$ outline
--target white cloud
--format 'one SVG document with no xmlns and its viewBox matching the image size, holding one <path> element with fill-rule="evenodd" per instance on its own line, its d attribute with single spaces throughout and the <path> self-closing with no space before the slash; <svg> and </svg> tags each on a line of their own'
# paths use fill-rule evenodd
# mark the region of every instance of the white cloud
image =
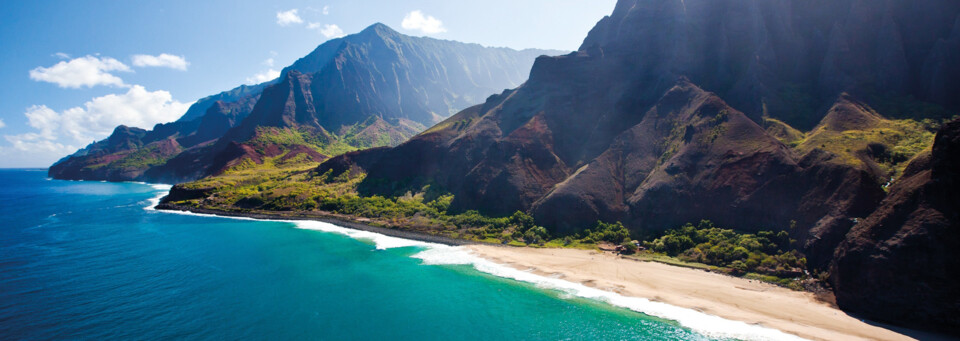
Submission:
<svg viewBox="0 0 960 341">
<path fill-rule="evenodd" d="M 267 58 L 263 63 L 263 65 L 270 67 L 273 67 L 275 64 L 275 60 L 272 58 Z"/>
<path fill-rule="evenodd" d="M 319 29 L 318 30 L 321 34 L 328 39 L 337 38 L 344 36 L 344 31 L 337 25 L 333 24 L 329 24 L 323 25 L 323 28 L 319 28 L 319 24 L 316 24 L 316 26 L 311 28 Z M 311 23 L 310 26 L 314 26 L 314 23 Z"/>
<path fill-rule="evenodd" d="M 329 6 L 325 5 L 322 9 L 322 14 L 325 15 L 329 15 Z"/>
<path fill-rule="evenodd" d="M 115 59 L 106 57 L 100 58 L 88 55 L 67 61 L 61 61 L 51 67 L 38 67 L 29 71 L 29 75 L 32 80 L 53 83 L 63 88 L 70 88 L 91 87 L 101 85 L 126 86 L 121 79 L 109 72 L 114 71 L 130 71 L 129 67 Z"/>
<path fill-rule="evenodd" d="M 184 57 L 163 53 L 156 56 L 139 54 L 132 56 L 132 65 L 139 67 L 165 67 L 185 71 L 189 64 Z"/>
<path fill-rule="evenodd" d="M 442 21 L 432 16 L 425 15 L 419 10 L 415 10 L 408 13 L 403 19 L 401 24 L 402 28 L 409 30 L 418 30 L 424 34 L 433 34 L 442 33 L 447 31 L 443 25 Z"/>
<path fill-rule="evenodd" d="M 134 85 L 124 94 L 111 94 L 94 98 L 80 107 L 69 108 L 59 113 L 43 105 L 30 106 L 24 114 L 28 120 L 28 125 L 37 131 L 19 135 L 8 135 L 4 137 L 16 148 L 24 150 L 42 142 L 44 146 L 48 147 L 71 142 L 83 144 L 107 137 L 117 125 L 124 125 L 150 129 L 156 124 L 174 121 L 183 115 L 192 103 L 182 103 L 173 99 L 170 93 L 162 90 L 148 91 L 140 85 Z"/>
<path fill-rule="evenodd" d="M 299 24 L 304 23 L 302 19 L 298 14 L 298 9 L 292 9 L 290 10 L 276 13 L 277 24 L 283 26 L 287 26 L 293 24 Z"/>
<path fill-rule="evenodd" d="M 0 128 L 4 128 L 6 126 L 3 120 L 1 118 L 0 120 Z"/>
<path fill-rule="evenodd" d="M 61 59 L 70 59 L 70 55 L 62 52 L 56 52 L 58 53 L 54 53 L 53 57 L 54 56 Z"/>
<path fill-rule="evenodd" d="M 253 76 L 246 79 L 246 84 L 257 84 L 272 80 L 278 78 L 281 72 L 273 69 L 269 69 L 269 70 L 259 73 Z"/>
<path fill-rule="evenodd" d="M 44 105 L 38 106 L 34 105 L 27 109 L 25 115 L 28 119 L 28 125 L 38 130 L 39 130 L 39 137 L 50 140 L 56 139 L 56 132 L 60 126 L 59 115 L 54 111 Z"/>
<path fill-rule="evenodd" d="M 132 85 L 126 93 L 114 94 L 94 98 L 83 105 L 58 112 L 44 105 L 37 105 L 27 108 L 24 114 L 28 120 L 28 125 L 36 131 L 15 135 L 5 135 L 4 138 L 10 146 L 0 146 L 0 155 L 5 166 L 43 166 L 77 150 L 79 146 L 108 137 L 116 126 L 124 125 L 150 129 L 156 124 L 173 121 L 183 115 L 192 103 L 182 103 L 173 99 L 168 91 L 148 91 L 140 85 Z"/>
<path fill-rule="evenodd" d="M 79 149 L 71 145 L 65 145 L 56 141 L 42 138 L 38 134 L 30 133 L 16 135 L 5 135 L 4 137 L 10 144 L 13 149 L 23 152 L 46 154 L 56 154 L 51 157 L 64 156 L 69 154 Z"/>
</svg>

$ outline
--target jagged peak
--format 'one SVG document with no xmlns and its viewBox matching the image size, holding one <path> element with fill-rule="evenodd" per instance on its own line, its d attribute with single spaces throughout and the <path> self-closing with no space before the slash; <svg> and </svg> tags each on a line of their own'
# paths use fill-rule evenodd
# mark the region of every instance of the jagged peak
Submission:
<svg viewBox="0 0 960 341">
<path fill-rule="evenodd" d="M 123 134 L 138 133 L 145 132 L 147 131 L 141 128 L 133 127 L 132 127 L 124 125 L 118 125 L 114 130 L 112 134 L 112 135 L 119 134 Z"/>
<path fill-rule="evenodd" d="M 842 93 L 831 107 L 826 115 L 818 125 L 816 129 L 828 129 L 834 131 L 842 131 L 868 128 L 874 126 L 882 120 L 882 117 L 866 104 L 856 99 L 848 93 Z"/>
<path fill-rule="evenodd" d="M 376 35 L 382 37 L 388 37 L 399 36 L 402 34 L 382 23 L 378 22 L 369 26 L 360 32 L 359 35 L 363 35 L 365 36 L 372 35 Z"/>
</svg>

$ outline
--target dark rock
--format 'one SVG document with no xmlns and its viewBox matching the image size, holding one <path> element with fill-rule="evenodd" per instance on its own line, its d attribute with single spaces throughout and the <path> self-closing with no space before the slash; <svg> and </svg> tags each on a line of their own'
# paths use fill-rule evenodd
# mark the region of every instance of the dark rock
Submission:
<svg viewBox="0 0 960 341">
<path fill-rule="evenodd" d="M 916 158 L 908 167 L 904 175 L 891 186 L 889 194 L 874 212 L 854 226 L 837 249 L 831 268 L 831 279 L 840 307 L 873 319 L 896 324 L 935 329 L 954 334 L 960 329 L 960 284 L 957 280 L 960 276 L 960 120 L 946 124 L 938 133 L 931 153 Z"/>
</svg>

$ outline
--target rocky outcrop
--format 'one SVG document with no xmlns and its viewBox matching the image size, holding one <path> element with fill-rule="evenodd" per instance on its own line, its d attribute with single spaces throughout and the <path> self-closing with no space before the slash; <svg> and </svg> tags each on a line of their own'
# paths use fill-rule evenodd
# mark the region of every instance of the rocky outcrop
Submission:
<svg viewBox="0 0 960 341">
<path fill-rule="evenodd" d="M 932 151 L 913 160 L 902 177 L 890 187 L 889 194 L 874 212 L 854 226 L 837 249 L 831 268 L 831 279 L 840 308 L 879 320 L 896 324 L 938 329 L 953 333 L 960 329 L 960 284 L 957 280 L 960 276 L 960 120 L 945 125 L 938 133 Z"/>
</svg>

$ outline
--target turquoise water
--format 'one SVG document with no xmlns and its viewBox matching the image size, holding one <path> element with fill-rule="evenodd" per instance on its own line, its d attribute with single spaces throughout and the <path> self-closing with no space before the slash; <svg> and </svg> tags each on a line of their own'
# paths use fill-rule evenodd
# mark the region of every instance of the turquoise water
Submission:
<svg viewBox="0 0 960 341">
<path fill-rule="evenodd" d="M 676 323 L 595 301 L 480 272 L 469 265 L 427 265 L 415 257 L 424 247 L 404 247 L 378 250 L 373 242 L 344 235 L 298 228 L 294 223 L 255 221 L 165 213 L 143 209 L 162 191 L 145 184 L 55 181 L 46 179 L 45 171 L 0 170 L 0 298 L 0 339 L 237 339 L 416 340 L 433 339 L 484 340 L 498 339 L 553 340 L 633 339 L 654 340 L 697 340 L 706 338 Z"/>
</svg>

